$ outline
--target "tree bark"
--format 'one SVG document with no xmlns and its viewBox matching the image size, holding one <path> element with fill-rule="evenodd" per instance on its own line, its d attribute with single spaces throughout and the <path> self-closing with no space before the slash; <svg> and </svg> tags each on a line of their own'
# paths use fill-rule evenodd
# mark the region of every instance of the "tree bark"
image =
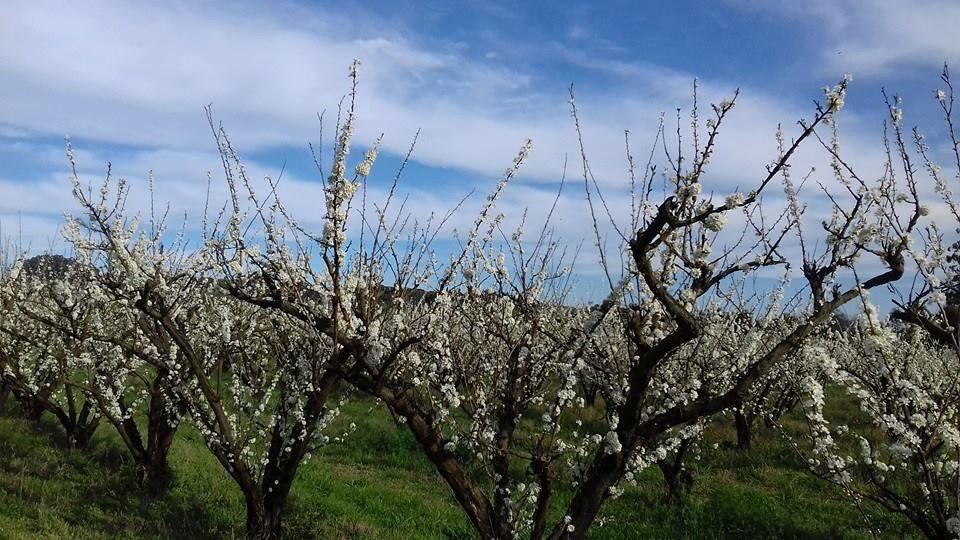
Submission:
<svg viewBox="0 0 960 540">
<path fill-rule="evenodd" d="M 277 540 L 281 539 L 282 523 L 282 515 L 283 503 L 276 498 L 265 498 L 257 489 L 256 492 L 249 494 L 246 498 L 247 513 L 246 518 L 246 536 L 248 540 Z"/>
<path fill-rule="evenodd" d="M 675 503 L 680 501 L 692 488 L 694 481 L 693 475 L 685 468 L 685 460 L 687 453 L 693 444 L 693 439 L 685 439 L 680 444 L 673 459 L 660 461 L 658 465 L 664 477 L 667 490 L 667 498 L 668 502 Z"/>
<path fill-rule="evenodd" d="M 346 372 L 346 380 L 362 391 L 381 400 L 397 415 L 405 418 L 407 428 L 417 441 L 423 451 L 450 488 L 461 508 L 470 520 L 479 537 L 485 540 L 498 540 L 495 512 L 492 505 L 479 486 L 475 484 L 453 455 L 444 448 L 446 442 L 440 432 L 433 428 L 431 424 L 416 407 L 402 396 L 360 375 Z"/>
<path fill-rule="evenodd" d="M 753 417 L 746 415 L 740 410 L 736 410 L 734 413 L 737 436 L 737 448 L 741 450 L 749 450 L 752 446 L 752 433 Z"/>
<path fill-rule="evenodd" d="M 148 412 L 148 427 L 144 458 L 141 462 L 138 480 L 141 486 L 149 491 L 154 493 L 166 491 L 172 478 L 172 474 L 168 462 L 168 456 L 178 428 L 172 425 L 167 410 L 169 403 L 163 396 L 159 387 L 160 381 L 158 376 L 154 390 L 155 394 L 151 400 Z"/>
<path fill-rule="evenodd" d="M 42 417 L 45 408 L 36 400 L 28 397 L 24 397 L 18 400 L 20 409 L 22 414 L 25 419 L 33 423 L 38 423 Z"/>
<path fill-rule="evenodd" d="M 164 422 L 159 425 L 149 427 L 147 442 L 138 464 L 137 479 L 138 485 L 148 493 L 157 494 L 165 492 L 169 487 L 172 480 L 172 472 L 169 466 L 168 454 L 176 433 L 176 427 L 170 427 L 168 423 Z"/>
<path fill-rule="evenodd" d="M 249 485 L 243 488 L 246 506 L 246 539 L 251 540 L 279 540 L 282 536 L 282 520 L 283 514 L 295 474 L 284 473 L 281 478 L 274 480 L 269 475 L 265 477 L 262 485 Z"/>
<path fill-rule="evenodd" d="M 693 475 L 681 465 L 678 466 L 672 463 L 662 462 L 658 464 L 664 477 L 667 489 L 667 493 L 666 497 L 668 502 L 675 503 L 680 501 L 689 492 L 693 485 Z"/>
<path fill-rule="evenodd" d="M 92 437 L 99 424 L 99 420 L 93 420 L 89 421 L 85 418 L 75 419 L 65 418 L 58 414 L 58 417 L 65 431 L 67 439 L 67 446 L 72 449 L 79 449 L 87 447 L 92 439 Z"/>
</svg>

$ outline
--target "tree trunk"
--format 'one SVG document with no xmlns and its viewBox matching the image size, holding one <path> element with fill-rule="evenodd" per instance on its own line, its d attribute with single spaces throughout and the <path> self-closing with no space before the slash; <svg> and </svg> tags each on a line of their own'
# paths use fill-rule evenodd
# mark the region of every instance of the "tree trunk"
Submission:
<svg viewBox="0 0 960 540">
<path fill-rule="evenodd" d="M 599 385 L 597 384 L 585 382 L 581 382 L 580 385 L 585 402 L 588 406 L 592 407 L 596 404 L 599 391 Z"/>
<path fill-rule="evenodd" d="M 551 540 L 582 539 L 593 522 L 608 493 L 609 488 L 622 476 L 624 464 L 621 458 L 621 454 L 597 454 L 585 481 L 581 485 L 573 500 L 567 510 L 567 514 L 573 519 L 567 525 L 563 522 L 558 523 L 548 537 Z"/>
<path fill-rule="evenodd" d="M 160 457 L 152 454 L 148 459 L 138 464 L 137 477 L 137 483 L 144 492 L 152 495 L 165 493 L 170 485 L 172 478 L 172 474 L 165 456 Z"/>
<path fill-rule="evenodd" d="M 178 428 L 170 425 L 170 421 L 164 409 L 165 405 L 162 401 L 158 403 L 154 403 L 158 398 L 153 399 L 148 416 L 148 428 L 144 459 L 142 460 L 138 474 L 138 480 L 141 487 L 152 493 L 161 493 L 166 491 L 172 479 L 172 475 L 168 461 L 168 454 Z"/>
<path fill-rule="evenodd" d="M 0 410 L 2 410 L 11 392 L 10 387 L 5 383 L 0 383 Z"/>
<path fill-rule="evenodd" d="M 69 448 L 78 449 L 86 447 L 90 441 L 99 424 L 99 417 L 95 416 L 93 404 L 89 401 L 85 401 L 79 412 L 75 414 L 75 409 L 71 401 L 69 412 L 63 410 L 55 406 L 52 408 L 52 412 L 57 416 L 67 435 L 67 444 Z M 68 397 L 72 394 L 67 393 Z"/>
<path fill-rule="evenodd" d="M 680 443 L 673 460 L 664 460 L 657 463 L 664 477 L 667 490 L 667 500 L 672 503 L 676 503 L 682 500 L 683 496 L 690 492 L 694 482 L 693 476 L 686 468 L 684 464 L 685 458 L 687 453 L 693 444 L 693 439 L 685 439 Z"/>
<path fill-rule="evenodd" d="M 246 519 L 246 536 L 248 540 L 277 540 L 281 539 L 282 523 L 282 512 L 286 497 L 264 497 L 257 492 L 246 497 L 247 514 Z"/>
<path fill-rule="evenodd" d="M 680 463 L 659 462 L 658 464 L 663 474 L 667 489 L 667 498 L 668 502 L 675 503 L 680 501 L 691 489 L 694 481 L 691 473 Z"/>
<path fill-rule="evenodd" d="M 33 423 L 39 423 L 45 409 L 38 401 L 29 397 L 24 397 L 19 400 L 19 407 L 24 418 Z"/>
<path fill-rule="evenodd" d="M 536 474 L 540 483 L 540 491 L 538 495 L 533 518 L 533 525 L 531 535 L 531 540 L 542 540 L 546 531 L 546 521 L 549 503 L 552 495 L 552 485 L 550 471 L 549 461 L 540 456 L 532 464 L 533 470 Z"/>
<path fill-rule="evenodd" d="M 151 430 L 143 458 L 138 465 L 137 478 L 140 487 L 149 494 L 161 494 L 167 491 L 172 480 L 172 472 L 169 466 L 168 458 L 169 450 L 176 432 L 176 428 L 169 428 L 157 434 Z"/>
<path fill-rule="evenodd" d="M 746 450 L 751 448 L 752 444 L 752 430 L 753 418 L 743 414 L 740 410 L 734 412 L 737 435 L 737 448 L 741 450 Z"/>
<path fill-rule="evenodd" d="M 493 540 L 498 538 L 496 529 L 494 512 L 492 506 L 479 488 L 472 481 L 452 455 L 444 449 L 444 441 L 442 435 L 432 428 L 429 423 L 412 409 L 402 409 L 403 413 L 409 414 L 407 425 L 411 432 L 450 488 L 461 507 L 470 519 L 478 535 L 485 540 Z M 395 400 L 392 405 L 397 406 L 399 400 Z"/>
<path fill-rule="evenodd" d="M 65 422 L 61 418 L 61 423 L 65 429 L 67 440 L 67 446 L 72 449 L 79 449 L 87 447 L 98 425 L 97 421 L 87 423 L 83 422 L 75 422 L 73 421 Z"/>
<path fill-rule="evenodd" d="M 380 399 L 396 414 L 405 418 L 407 428 L 417 441 L 423 451 L 452 491 L 459 505 L 469 519 L 479 537 L 483 539 L 497 539 L 493 523 L 495 519 L 492 505 L 484 493 L 460 465 L 453 454 L 445 449 L 445 441 L 442 432 L 434 428 L 412 403 L 388 389 L 362 377 L 352 377 L 347 380 L 360 390 Z"/>
</svg>

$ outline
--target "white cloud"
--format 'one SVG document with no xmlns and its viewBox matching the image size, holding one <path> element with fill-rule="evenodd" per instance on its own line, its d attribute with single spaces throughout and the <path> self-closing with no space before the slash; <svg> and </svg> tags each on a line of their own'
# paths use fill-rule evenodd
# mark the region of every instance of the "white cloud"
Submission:
<svg viewBox="0 0 960 540">
<path fill-rule="evenodd" d="M 183 212 L 195 221 L 203 210 L 207 170 L 218 171 L 219 164 L 201 107 L 211 101 L 241 152 L 283 145 L 299 146 L 316 136 L 315 111 L 326 108 L 331 122 L 339 99 L 348 90 L 347 67 L 353 58 L 362 58 L 359 142 L 368 143 L 384 132 L 385 151 L 404 154 L 416 129 L 423 128 L 414 158 L 422 164 L 479 172 L 493 180 L 509 164 L 525 137 L 534 139 L 534 152 L 522 172 L 522 181 L 508 189 L 500 207 L 510 218 L 504 228 L 515 227 L 525 207 L 530 209 L 528 230 L 537 230 L 554 198 L 554 183 L 560 177 L 565 156 L 569 157 L 568 185 L 560 200 L 554 224 L 559 234 L 572 242 L 591 237 L 579 175 L 578 151 L 564 85 L 545 87 L 535 74 L 513 70 L 503 50 L 482 60 L 466 58 L 457 44 L 415 39 L 377 19 L 366 20 L 274 2 L 268 9 L 241 2 L 227 10 L 208 4 L 173 2 L 146 4 L 93 2 L 45 3 L 13 1 L 0 8 L 0 137 L 19 141 L 0 141 L 0 151 L 14 151 L 54 172 L 29 184 L 11 177 L 0 181 L 0 216 L 6 228 L 20 211 L 36 248 L 56 231 L 59 214 L 76 207 L 69 193 L 62 147 L 37 143 L 31 136 L 70 133 L 83 139 L 131 146 L 116 157 L 80 145 L 78 155 L 85 179 L 99 180 L 106 161 L 112 160 L 115 173 L 134 182 L 130 206 L 144 211 L 149 203 L 144 178 L 150 169 L 156 175 L 157 201 L 171 201 L 171 226 L 177 226 Z M 675 106 L 689 107 L 692 75 L 681 70 L 638 62 L 616 62 L 553 43 L 546 53 L 574 68 L 600 74 L 613 82 L 608 89 L 590 88 L 578 94 L 586 146 L 596 176 L 621 224 L 628 214 L 623 129 L 631 129 L 634 155 L 642 166 L 662 112 L 667 110 L 668 134 L 673 134 Z M 764 166 L 777 155 L 773 134 L 781 121 L 789 138 L 799 131 L 794 122 L 812 111 L 755 88 L 743 88 L 739 103 L 721 133 L 704 187 L 722 197 L 735 190 L 749 191 L 765 173 Z M 850 116 L 843 124 L 845 147 L 869 180 L 879 174 L 882 158 L 877 121 Z M 308 225 L 319 225 L 320 184 L 287 174 L 280 192 L 296 216 Z M 449 183 L 442 190 L 421 186 L 403 187 L 411 213 L 419 217 L 448 209 L 473 186 Z M 849 50 L 882 57 L 847 16 L 829 20 L 829 4 L 814 3 L 827 31 L 850 41 Z M 795 158 L 797 176 L 818 165 L 818 178 L 830 178 L 821 152 L 813 140 Z M 735 83 L 708 79 L 700 85 L 702 112 L 734 91 Z M 489 186 L 485 185 L 449 227 L 466 229 Z M 276 172 L 277 164 L 249 162 L 252 178 Z M 589 240 L 580 259 L 584 272 L 597 271 Z M 214 181 L 212 202 L 224 201 L 222 182 Z M 871 28 L 883 27 L 880 14 L 865 20 Z M 810 81 L 812 98 L 824 81 Z"/>
<path fill-rule="evenodd" d="M 461 129 L 460 141 L 493 132 L 496 119 L 487 120 L 500 97 L 508 97 L 527 84 L 527 78 L 491 64 L 467 63 L 454 53 L 420 49 L 382 29 L 360 31 L 324 13 L 315 26 L 291 19 L 290 10 L 261 11 L 248 6 L 230 12 L 211 5 L 168 3 L 147 8 L 143 4 L 83 3 L 6 3 L 0 28 L 0 74 L 5 82 L 0 92 L 0 113 L 7 123 L 45 133 L 81 135 L 115 143 L 186 148 L 196 148 L 209 143 L 201 107 L 211 101 L 244 147 L 300 143 L 311 138 L 316 130 L 314 111 L 334 106 L 347 89 L 346 70 L 352 58 L 363 58 L 361 96 L 365 130 L 360 133 L 368 142 L 381 130 L 389 130 L 388 148 L 400 152 L 415 128 L 425 126 L 425 137 L 441 140 Z M 447 147 L 421 157 L 450 164 L 469 151 L 465 149 L 446 159 Z M 451 108 L 462 114 L 458 119 L 449 118 Z M 474 109 L 463 111 L 462 103 L 474 103 Z"/>
<path fill-rule="evenodd" d="M 913 0 L 906 2 L 883 0 L 812 0 L 801 2 L 786 0 L 733 0 L 734 4 L 766 11 L 779 17 L 787 17 L 802 24 L 805 31 L 821 40 L 822 57 L 816 62 L 825 73 L 851 72 L 860 77 L 884 76 L 891 75 L 904 68 L 919 68 L 926 72 L 937 69 L 945 62 L 957 62 L 960 51 L 960 35 L 955 31 L 960 24 L 960 4 L 952 0 Z"/>
<path fill-rule="evenodd" d="M 218 118 L 223 119 L 241 149 L 295 144 L 314 138 L 317 128 L 314 112 L 327 107 L 329 114 L 347 89 L 346 67 L 353 57 L 362 58 L 359 141 L 369 142 L 385 131 L 385 150 L 402 154 L 416 128 L 423 129 L 415 158 L 424 164 L 460 168 L 491 175 L 503 169 L 527 136 L 536 142 L 525 176 L 555 180 L 560 174 L 564 154 L 577 155 L 564 87 L 544 88 L 531 75 L 506 68 L 507 62 L 471 60 L 459 54 L 455 45 L 441 42 L 418 43 L 377 22 L 359 23 L 327 11 L 306 11 L 291 4 L 271 5 L 269 10 L 242 3 L 228 11 L 208 4 L 60 3 L 13 2 L 4 5 L 0 34 L 0 116 L 16 128 L 57 135 L 67 133 L 103 141 L 141 146 L 195 150 L 211 146 L 201 106 L 213 101 Z M 583 56 L 568 48 L 554 51 L 574 67 L 597 69 L 619 76 L 621 84 L 604 93 L 593 91 L 579 96 L 595 171 L 603 181 L 623 181 L 622 129 L 629 128 L 640 137 L 653 133 L 659 113 L 689 101 L 691 75 L 654 65 L 618 63 Z M 759 92 L 746 89 L 742 107 L 760 114 L 743 114 L 723 137 L 740 141 L 738 159 L 762 163 L 770 154 L 772 135 L 777 121 L 793 122 L 798 111 Z M 732 91 L 734 85 L 716 81 L 703 84 L 703 96 L 716 100 Z"/>
</svg>

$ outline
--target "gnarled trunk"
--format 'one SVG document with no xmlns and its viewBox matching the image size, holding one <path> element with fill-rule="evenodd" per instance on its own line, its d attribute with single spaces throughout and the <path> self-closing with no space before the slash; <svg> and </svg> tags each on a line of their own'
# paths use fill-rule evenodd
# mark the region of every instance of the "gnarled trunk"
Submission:
<svg viewBox="0 0 960 540">
<path fill-rule="evenodd" d="M 285 498 L 265 497 L 257 493 L 246 497 L 246 506 L 247 510 L 246 521 L 246 536 L 248 540 L 280 540 L 282 530 L 282 514 Z"/>
</svg>

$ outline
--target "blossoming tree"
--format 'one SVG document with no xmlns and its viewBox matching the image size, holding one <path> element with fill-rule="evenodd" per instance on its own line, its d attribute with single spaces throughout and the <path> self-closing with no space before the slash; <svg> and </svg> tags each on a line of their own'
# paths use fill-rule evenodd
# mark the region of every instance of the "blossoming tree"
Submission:
<svg viewBox="0 0 960 540">
<path fill-rule="evenodd" d="M 833 383 L 854 399 L 868 422 L 865 426 L 838 425 L 831 419 L 830 398 L 820 381 L 805 379 L 804 405 L 810 424 L 808 452 L 811 471 L 841 487 L 871 524 L 870 513 L 863 503 L 869 500 L 888 512 L 904 515 L 929 538 L 956 538 L 960 533 L 960 435 L 958 360 L 957 322 L 945 300 L 956 277 L 948 257 L 946 234 L 935 221 L 922 230 L 915 229 L 917 218 L 930 212 L 921 203 L 921 179 L 925 168 L 943 202 L 943 209 L 953 223 L 960 223 L 960 215 L 950 187 L 922 134 L 914 127 L 907 143 L 900 97 L 887 99 L 888 115 L 884 138 L 887 154 L 883 184 L 888 187 L 869 193 L 890 236 L 898 237 L 918 271 L 909 288 L 901 289 L 892 317 L 902 324 L 881 321 L 876 308 L 867 301 L 855 326 L 809 348 Z M 949 131 L 949 154 L 960 171 L 960 150 L 952 117 L 954 98 L 948 70 L 944 68 L 942 79 L 948 90 L 935 92 Z M 856 178 L 854 170 L 837 156 L 837 168 Z M 893 189 L 893 177 L 898 174 L 907 188 L 899 192 Z M 896 212 L 897 202 L 914 209 L 906 214 Z"/>
<path fill-rule="evenodd" d="M 99 351 L 88 339 L 100 321 L 88 292 L 81 287 L 86 271 L 76 264 L 53 265 L 57 257 L 39 257 L 29 260 L 29 268 L 24 272 L 24 262 L 18 260 L 0 283 L 0 330 L 5 335 L 0 341 L 0 366 L 3 378 L 29 419 L 38 420 L 44 411 L 53 414 L 64 429 L 68 446 L 76 448 L 86 446 L 100 422 L 100 413 L 95 400 L 82 390 L 90 381 L 76 368 L 81 365 L 94 365 L 98 351 L 110 355 L 110 351 Z"/>
<path fill-rule="evenodd" d="M 840 307 L 868 290 L 891 283 L 903 276 L 905 243 L 899 234 L 882 234 L 875 211 L 886 202 L 870 197 L 872 187 L 841 175 L 837 188 L 846 194 L 848 203 L 827 192 L 834 208 L 831 218 L 821 225 L 825 237 L 820 248 L 810 242 L 802 204 L 788 164 L 798 147 L 809 138 L 819 138 L 818 128 L 836 125 L 836 115 L 843 105 L 848 80 L 827 89 L 825 103 L 817 106 L 813 120 L 799 122 L 800 132 L 790 143 L 778 133 L 780 151 L 754 189 L 746 195 L 732 194 L 719 204 L 700 193 L 721 124 L 733 108 L 735 99 L 713 106 L 713 116 L 706 121 L 706 137 L 692 136 L 693 156 L 688 160 L 681 147 L 668 154 L 667 195 L 659 203 L 653 185 L 654 174 L 645 174 L 629 227 L 621 236 L 629 262 L 624 272 L 634 285 L 630 297 L 624 304 L 629 317 L 624 327 L 629 345 L 618 399 L 605 404 L 611 423 L 609 442 L 594 451 L 583 479 L 566 509 L 566 518 L 549 533 L 552 538 L 581 538 L 595 520 L 603 504 L 627 473 L 650 462 L 650 453 L 671 432 L 733 407 L 768 371 L 794 353 Z M 691 385 L 662 385 L 671 357 L 710 330 L 699 305 L 730 305 L 730 310 L 742 310 L 747 304 L 724 296 L 724 284 L 738 275 L 791 262 L 802 271 L 806 285 L 806 298 L 791 312 L 791 326 L 780 335 L 758 337 L 758 346 L 727 366 L 728 375 L 690 391 Z M 851 268 L 862 256 L 876 256 L 883 269 L 853 285 L 844 286 L 839 272 Z M 764 197 L 778 177 L 786 195 L 786 209 L 778 215 L 764 214 Z M 713 252 L 719 234 L 732 212 L 744 214 L 743 232 L 722 243 L 724 249 Z M 790 261 L 782 241 L 793 234 L 800 245 L 800 260 Z M 919 218 L 920 205 L 908 205 L 904 229 L 911 231 Z M 589 192 L 592 180 L 588 161 L 583 157 L 584 180 Z M 874 189 L 892 190 L 888 181 Z M 663 393 L 660 403 L 649 402 Z M 837 144 L 825 144 L 836 152 Z"/>
<path fill-rule="evenodd" d="M 168 423 L 164 432 L 149 431 L 149 442 L 161 437 L 164 455 L 181 414 L 195 424 L 210 451 L 239 487 L 246 501 L 248 537 L 276 539 L 280 535 L 283 509 L 298 469 L 316 446 L 326 442 L 322 431 L 339 409 L 326 407 L 338 377 L 324 367 L 334 350 L 326 343 L 308 338 L 301 322 L 281 312 L 265 311 L 231 297 L 227 290 L 255 291 L 269 285 L 243 276 L 244 267 L 232 260 L 222 267 L 220 223 L 215 223 L 202 248 L 188 249 L 184 234 L 166 235 L 165 218 L 156 219 L 152 207 L 149 227 L 139 227 L 139 215 L 128 215 L 124 205 L 129 187 L 122 181 L 114 183 L 108 173 L 98 196 L 83 189 L 74 166 L 74 194 L 85 211 L 83 216 L 69 220 L 66 235 L 80 258 L 99 271 L 96 290 L 121 311 L 117 320 L 126 321 L 126 332 L 115 338 L 101 338 L 112 346 L 133 356 L 131 366 L 146 364 L 155 378 L 147 385 L 154 391 L 147 417 Z M 222 236 L 229 237 L 237 232 L 238 221 L 231 221 Z M 116 415 L 125 429 L 129 415 Z"/>
</svg>

